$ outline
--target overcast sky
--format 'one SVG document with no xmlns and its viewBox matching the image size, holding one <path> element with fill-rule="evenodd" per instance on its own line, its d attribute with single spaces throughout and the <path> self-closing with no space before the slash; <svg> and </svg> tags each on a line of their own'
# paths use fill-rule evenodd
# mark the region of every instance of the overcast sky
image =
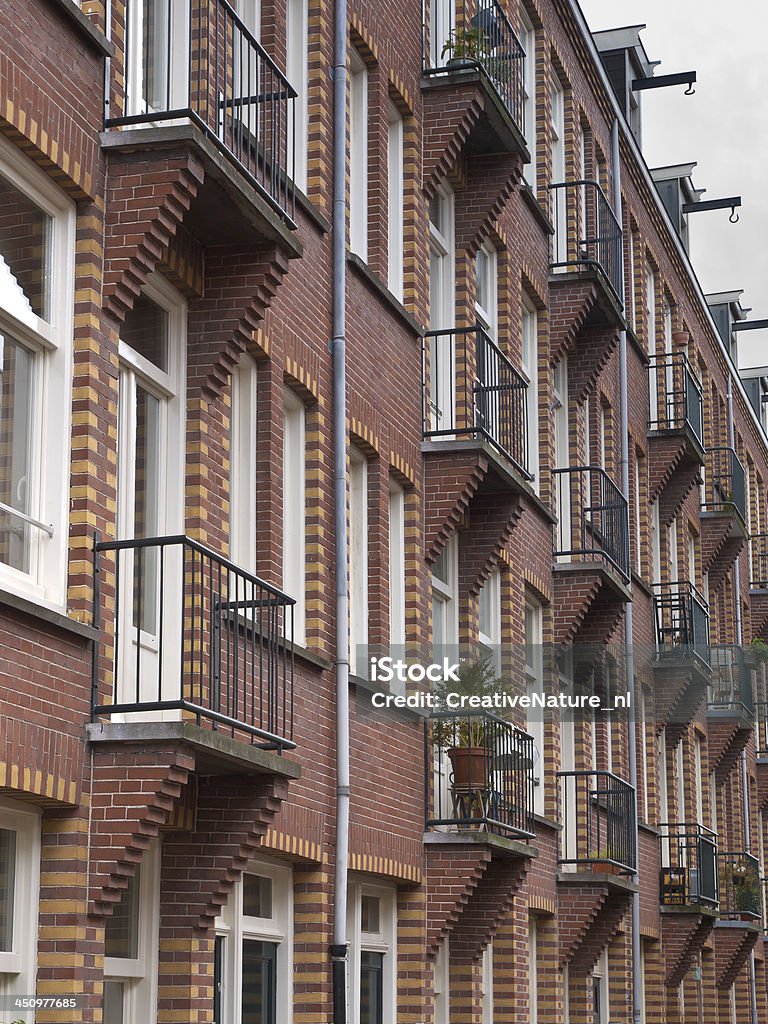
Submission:
<svg viewBox="0 0 768 1024">
<path fill-rule="evenodd" d="M 643 148 L 649 167 L 697 161 L 692 177 L 695 187 L 706 189 L 703 200 L 742 195 L 739 224 L 728 223 L 729 211 L 702 212 L 689 217 L 692 261 L 705 292 L 743 289 L 742 304 L 753 309 L 750 318 L 768 318 L 768 84 L 767 11 L 764 0 L 733 0 L 727 5 L 706 0 L 581 0 L 582 8 L 592 31 L 634 24 L 647 25 L 641 36 L 650 61 L 660 60 L 656 75 L 695 70 L 698 75 L 695 96 L 683 96 L 685 86 L 643 92 Z"/>
</svg>

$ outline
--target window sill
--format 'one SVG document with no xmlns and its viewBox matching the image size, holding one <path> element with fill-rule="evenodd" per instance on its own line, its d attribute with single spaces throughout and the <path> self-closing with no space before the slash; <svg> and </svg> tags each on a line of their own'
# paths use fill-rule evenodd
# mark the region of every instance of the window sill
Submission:
<svg viewBox="0 0 768 1024">
<path fill-rule="evenodd" d="M 351 251 L 347 251 L 347 261 L 391 308 L 417 337 L 423 337 L 425 330 L 407 310 L 389 289 L 376 272 L 360 257 Z"/>
<path fill-rule="evenodd" d="M 21 596 L 5 589 L 0 589 L 0 606 L 6 607 L 41 620 L 57 628 L 77 635 L 85 639 L 94 641 L 98 639 L 100 634 L 98 630 L 86 623 L 80 622 L 53 608 L 26 597 Z"/>
<path fill-rule="evenodd" d="M 105 57 L 113 57 L 115 53 L 115 47 L 82 10 L 74 0 L 52 0 L 53 4 L 57 7 L 76 25 L 94 48 L 100 51 L 101 55 Z"/>
</svg>

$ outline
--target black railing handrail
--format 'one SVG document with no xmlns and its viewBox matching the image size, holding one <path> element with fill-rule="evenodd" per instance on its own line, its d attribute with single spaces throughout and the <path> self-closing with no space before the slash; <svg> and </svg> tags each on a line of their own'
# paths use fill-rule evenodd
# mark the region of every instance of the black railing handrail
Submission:
<svg viewBox="0 0 768 1024">
<path fill-rule="evenodd" d="M 578 465 L 551 469 L 557 506 L 561 511 L 564 507 L 564 495 L 559 480 L 568 480 L 568 496 L 567 519 L 561 518 L 554 528 L 554 560 L 572 556 L 583 559 L 587 556 L 610 563 L 626 581 L 630 577 L 629 528 L 629 509 L 627 499 L 609 473 L 602 466 Z M 593 501 L 594 480 L 598 480 L 599 500 Z"/>
<path fill-rule="evenodd" d="M 528 421 L 527 392 L 529 383 L 479 321 L 472 325 L 425 332 L 422 353 L 422 403 L 423 437 L 436 439 L 480 435 L 509 459 L 526 480 L 532 479 L 528 466 Z M 447 354 L 435 348 L 435 363 L 445 359 L 451 370 L 448 395 L 436 395 L 437 403 L 433 402 L 430 388 L 440 386 L 438 367 L 431 365 L 431 341 L 437 343 L 446 340 Z M 431 424 L 437 405 L 446 405 L 450 420 L 445 426 Z M 475 339 L 474 363 L 472 367 L 469 341 Z"/>
<path fill-rule="evenodd" d="M 551 183 L 548 187 L 550 195 L 550 219 L 556 230 L 551 239 L 550 269 L 573 267 L 584 267 L 601 270 L 616 299 L 621 306 L 623 264 L 621 240 L 623 232 L 619 221 L 600 183 L 592 178 L 580 178 Z M 572 208 L 572 204 L 578 202 L 581 193 L 586 209 Z M 558 235 L 561 227 L 565 227 L 565 238 Z M 594 210 L 588 196 L 589 192 L 594 196 Z M 561 215 L 559 205 L 561 201 L 566 204 Z M 583 225 L 585 237 L 580 237 Z"/>
<path fill-rule="evenodd" d="M 624 873 L 633 873 L 637 866 L 636 830 L 636 790 L 630 783 L 613 772 L 605 769 L 576 769 L 557 772 L 558 821 L 561 826 L 561 849 L 558 863 L 567 865 L 594 864 L 609 864 Z M 568 805 L 572 798 L 577 805 L 570 809 Z"/>
<path fill-rule="evenodd" d="M 672 836 L 699 837 L 713 841 L 717 841 L 718 837 L 718 833 L 714 830 L 698 822 L 682 821 L 684 822 L 660 822 L 657 826 L 663 838 L 671 838 Z"/>
<path fill-rule="evenodd" d="M 673 430 L 689 427 L 699 443 L 703 445 L 703 394 L 702 387 L 694 372 L 686 353 L 679 351 L 651 356 L 648 365 L 649 374 L 656 386 L 650 390 L 650 398 L 652 402 L 655 392 L 657 409 L 650 408 L 649 430 Z M 668 378 L 670 373 L 672 377 L 671 386 Z"/>
</svg>

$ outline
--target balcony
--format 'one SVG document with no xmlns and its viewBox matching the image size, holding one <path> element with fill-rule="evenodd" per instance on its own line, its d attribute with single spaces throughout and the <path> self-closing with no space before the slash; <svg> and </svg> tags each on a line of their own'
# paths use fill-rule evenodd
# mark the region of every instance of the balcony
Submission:
<svg viewBox="0 0 768 1024">
<path fill-rule="evenodd" d="M 690 581 L 678 581 L 653 585 L 657 660 L 697 658 L 705 663 L 709 663 L 709 607 L 704 598 Z"/>
<path fill-rule="evenodd" d="M 426 440 L 447 443 L 469 439 L 486 443 L 509 463 L 514 472 L 524 481 L 532 479 L 528 470 L 527 382 L 480 324 L 473 327 L 429 332 L 425 335 L 423 353 L 423 435 Z"/>
<path fill-rule="evenodd" d="M 424 38 L 429 41 L 429 54 L 425 56 L 425 107 L 429 106 L 432 90 L 449 89 L 461 92 L 465 89 L 479 86 L 485 99 L 483 117 L 474 127 L 465 146 L 470 153 L 490 153 L 504 149 L 522 154 L 525 161 L 530 159 L 525 142 L 524 105 L 524 69 L 525 53 L 510 21 L 497 0 L 478 0 L 459 9 L 451 5 L 444 22 L 436 15 L 430 28 L 425 30 Z M 429 126 L 429 113 L 426 109 L 425 123 Z"/>
<path fill-rule="evenodd" d="M 233 232 L 222 237 L 244 237 L 242 224 L 238 229 L 235 207 L 250 199 L 242 185 L 252 188 L 268 235 L 285 237 L 295 221 L 295 90 L 227 0 L 179 0 L 162 7 L 161 21 L 148 31 L 140 16 L 127 21 L 125 75 L 117 80 L 119 95 L 114 111 L 104 122 L 109 131 L 103 142 L 110 148 L 149 151 L 190 144 L 204 165 L 206 179 L 198 198 L 198 213 L 213 241 L 218 208 Z M 220 194 L 226 191 L 228 202 Z"/>
<path fill-rule="evenodd" d="M 184 536 L 97 542 L 94 551 L 94 621 L 115 635 L 99 641 L 93 665 L 92 720 L 107 719 L 114 723 L 189 722 L 226 738 L 278 753 L 296 747 L 293 737 L 293 599 L 200 544 Z M 106 591 L 107 570 L 114 564 L 114 602 Z"/>
<path fill-rule="evenodd" d="M 551 284 L 568 279 L 574 274 L 594 279 L 601 287 L 603 300 L 600 304 L 609 321 L 622 320 L 622 233 L 620 225 L 599 183 L 591 180 L 577 180 L 550 184 L 550 219 L 556 230 L 551 241 L 550 260 Z"/>
<path fill-rule="evenodd" d="M 742 523 L 746 523 L 746 495 L 745 470 L 735 450 L 730 447 L 713 447 L 706 452 L 706 469 L 707 489 L 705 499 L 702 503 L 702 510 L 711 513 L 737 513 Z"/>
<path fill-rule="evenodd" d="M 701 386 L 692 371 L 686 355 L 681 353 L 651 358 L 648 366 L 650 399 L 649 431 L 689 431 L 703 453 L 703 402 Z"/>
<path fill-rule="evenodd" d="M 660 882 L 660 902 L 663 907 L 703 907 L 716 908 L 719 901 L 717 855 L 717 834 L 699 823 L 665 823 L 660 825 L 660 851 L 661 859 Z"/>
<path fill-rule="evenodd" d="M 426 774 L 426 805 L 432 811 L 426 822 L 427 829 L 448 832 L 488 833 L 512 839 L 527 839 L 533 836 L 533 793 L 536 752 L 533 737 L 498 717 L 484 712 L 461 714 L 439 711 L 425 724 L 428 749 L 431 741 L 434 758 L 432 764 L 427 757 Z"/>
<path fill-rule="evenodd" d="M 722 919 L 757 921 L 762 917 L 762 898 L 758 859 L 744 851 L 736 852 L 719 852 L 717 856 L 720 898 L 720 915 Z"/>
<path fill-rule="evenodd" d="M 743 647 L 739 645 L 716 645 L 711 647 L 711 658 L 712 680 L 708 695 L 708 710 L 731 717 L 743 717 L 753 722 L 755 711 L 752 678 L 752 670 L 747 661 Z"/>
<path fill-rule="evenodd" d="M 585 868 L 594 872 L 619 875 L 632 875 L 637 869 L 635 816 L 635 791 L 631 785 L 609 771 L 567 771 L 558 773 L 559 821 L 562 827 L 559 865 L 572 870 Z"/>
<path fill-rule="evenodd" d="M 555 528 L 554 560 L 556 565 L 590 562 L 602 564 L 617 574 L 623 582 L 628 581 L 630 572 L 628 507 L 626 498 L 604 469 L 590 465 L 552 470 L 552 476 L 558 522 Z"/>
</svg>

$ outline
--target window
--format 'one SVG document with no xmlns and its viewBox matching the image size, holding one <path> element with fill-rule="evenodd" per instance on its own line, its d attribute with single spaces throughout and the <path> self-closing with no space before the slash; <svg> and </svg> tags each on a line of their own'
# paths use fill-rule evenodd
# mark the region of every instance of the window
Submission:
<svg viewBox="0 0 768 1024">
<path fill-rule="evenodd" d="M 644 465 L 643 457 L 636 450 L 634 462 L 633 502 L 635 537 L 634 556 L 635 571 L 640 575 L 642 571 L 642 549 L 641 538 L 642 534 L 641 515 L 641 478 Z"/>
<path fill-rule="evenodd" d="M 640 733 L 642 777 L 643 812 L 645 821 L 650 823 L 649 788 L 649 765 L 648 758 L 649 724 L 648 698 L 647 691 L 641 687 L 641 728 Z"/>
<path fill-rule="evenodd" d="M 234 888 L 216 923 L 215 974 L 217 981 L 213 1024 L 278 1024 L 290 1024 L 293 1004 L 293 954 L 291 937 L 293 930 L 293 886 L 291 869 L 268 862 L 252 861 Z"/>
<path fill-rule="evenodd" d="M 361 882 L 351 882 L 349 889 L 348 927 L 350 942 L 350 976 L 351 1024 L 394 1024 L 396 999 L 396 892 L 392 888 L 367 885 Z"/>
<path fill-rule="evenodd" d="M 528 598 L 525 605 L 525 659 L 526 693 L 529 698 L 542 691 L 543 683 L 542 614 L 541 606 Z M 544 720 L 542 708 L 528 707 L 526 729 L 534 737 L 534 811 L 539 814 L 544 814 L 543 756 L 544 752 Z"/>
<path fill-rule="evenodd" d="M 406 584 L 405 579 L 405 494 L 403 488 L 390 476 L 389 483 L 389 540 L 390 646 L 404 645 L 406 633 L 405 614 Z"/>
<path fill-rule="evenodd" d="M 551 90 L 551 119 L 550 130 L 552 149 L 552 185 L 564 182 L 566 177 L 565 160 L 565 123 L 563 86 L 553 72 Z M 554 218 L 555 234 L 553 240 L 554 263 L 564 265 L 568 259 L 566 194 L 563 189 L 555 189 L 554 194 L 556 204 Z"/>
<path fill-rule="evenodd" d="M 0 992 L 7 996 L 34 993 L 36 988 L 37 921 L 39 902 L 40 842 L 40 815 L 11 801 L 0 801 Z"/>
<path fill-rule="evenodd" d="M 431 20 L 430 25 L 430 67 L 435 68 L 443 67 L 450 56 L 450 51 L 443 52 L 446 43 L 450 40 L 452 30 L 456 24 L 455 17 L 455 5 L 454 0 L 434 0 L 430 5 Z"/>
<path fill-rule="evenodd" d="M 434 1011 L 434 1024 L 449 1024 L 450 1020 L 450 960 L 449 939 L 447 935 L 440 944 L 435 958 L 433 971 Z"/>
<path fill-rule="evenodd" d="M 403 117 L 391 101 L 389 107 L 388 142 L 388 288 L 401 302 L 403 298 L 404 192 L 404 132 Z"/>
<path fill-rule="evenodd" d="M 482 1012 L 481 1016 L 482 1024 L 493 1024 L 494 1018 L 493 968 L 493 945 L 490 941 L 483 951 L 481 969 L 482 1003 Z"/>
<path fill-rule="evenodd" d="M 307 124 L 308 62 L 308 23 L 307 0 L 286 0 L 286 68 L 288 80 L 297 93 L 293 107 L 293 125 L 289 127 L 288 174 L 293 164 L 293 174 L 296 185 L 305 192 L 307 185 Z"/>
<path fill-rule="evenodd" d="M 16 148 L 0 138 L 0 449 L 4 453 L 0 467 L 0 587 L 63 610 L 65 603 L 70 458 L 73 306 L 74 206 Z"/>
<path fill-rule="evenodd" d="M 153 840 L 150 845 L 123 895 L 121 900 L 105 923 L 104 989 L 104 1024 L 142 1024 L 155 1017 L 157 998 L 157 975 L 160 886 L 160 840 Z"/>
<path fill-rule="evenodd" d="M 608 951 L 605 947 L 593 972 L 593 1024 L 607 1024 L 609 1017 L 608 983 L 609 979 L 608 966 Z"/>
<path fill-rule="evenodd" d="M 527 144 L 531 159 L 527 177 L 532 190 L 537 191 L 537 148 L 536 115 L 536 37 L 534 28 L 525 11 L 521 9 L 520 18 L 520 24 L 521 44 L 525 52 L 523 80 L 524 128 Z"/>
<path fill-rule="evenodd" d="M 454 532 L 434 563 L 432 577 L 432 633 L 434 656 L 438 657 L 446 647 L 454 647 L 458 645 L 458 537 Z"/>
<path fill-rule="evenodd" d="M 350 544 L 349 561 L 350 653 L 350 667 L 354 674 L 358 662 L 358 646 L 366 646 L 368 642 L 368 478 L 366 458 L 353 447 L 350 451 Z"/>
<path fill-rule="evenodd" d="M 476 312 L 478 320 L 493 341 L 497 341 L 498 331 L 498 261 L 496 248 L 487 240 L 477 252 L 476 261 Z"/>
<path fill-rule="evenodd" d="M 528 928 L 528 978 L 529 1000 L 529 1024 L 538 1024 L 538 981 L 537 922 L 535 916 L 529 915 Z"/>
<path fill-rule="evenodd" d="M 255 572 L 257 563 L 256 536 L 257 472 L 258 459 L 257 378 L 257 363 L 247 354 L 243 354 L 232 376 L 230 507 L 230 531 L 232 560 L 251 572 Z"/>
<path fill-rule="evenodd" d="M 430 326 L 432 333 L 429 339 L 429 422 L 431 431 L 450 433 L 455 423 L 455 368 L 453 354 L 453 336 L 450 332 L 453 328 L 455 312 L 455 197 L 449 186 L 444 183 L 429 203 L 430 231 L 430 261 L 429 268 Z"/>
<path fill-rule="evenodd" d="M 539 403 L 538 348 L 538 320 L 536 308 L 524 298 L 522 308 L 522 370 L 528 381 L 526 394 L 527 434 L 527 467 L 533 478 L 532 485 L 537 494 L 539 487 L 539 427 L 538 423 Z"/>
<path fill-rule="evenodd" d="M 365 261 L 368 256 L 368 170 L 367 166 L 368 152 L 368 69 L 359 54 L 352 49 L 350 59 L 351 68 L 350 85 L 350 112 L 349 189 L 350 249 Z"/>
<path fill-rule="evenodd" d="M 286 389 L 284 411 L 283 466 L 283 589 L 297 601 L 294 610 L 294 640 L 302 646 L 306 643 L 305 579 L 305 560 L 306 538 L 305 515 L 306 488 L 305 475 L 305 411 L 303 403 L 293 391 Z"/>
<path fill-rule="evenodd" d="M 629 319 L 629 325 L 633 332 L 637 332 L 637 318 L 635 284 L 635 253 L 637 242 L 637 234 L 634 230 L 630 230 L 628 250 L 629 261 L 628 276 L 625 299 L 625 303 L 628 307 Z"/>
<path fill-rule="evenodd" d="M 479 642 L 492 652 L 495 669 L 500 674 L 501 666 L 501 572 L 497 565 L 492 571 L 490 576 L 481 588 L 479 594 Z"/>
</svg>

